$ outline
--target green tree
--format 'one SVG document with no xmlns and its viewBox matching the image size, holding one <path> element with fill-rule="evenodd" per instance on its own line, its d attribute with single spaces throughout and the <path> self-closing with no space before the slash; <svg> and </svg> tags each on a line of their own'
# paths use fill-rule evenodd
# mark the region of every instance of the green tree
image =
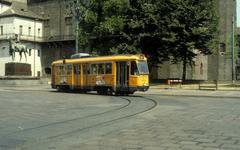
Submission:
<svg viewBox="0 0 240 150">
<path fill-rule="evenodd" d="M 193 64 L 193 59 L 197 56 L 196 50 L 205 55 L 211 54 L 211 50 L 215 45 L 215 39 L 217 28 L 217 20 L 214 0 L 136 0 L 90 0 L 86 6 L 84 6 L 85 11 L 84 11 L 81 23 L 80 22 L 82 40 L 84 44 L 91 43 L 92 47 L 97 50 L 100 54 L 121 53 L 143 53 L 148 57 L 151 64 L 156 64 L 166 60 L 170 60 L 174 62 L 183 62 L 183 72 L 182 79 L 186 80 L 186 68 L 187 64 Z"/>
<path fill-rule="evenodd" d="M 188 0 L 173 0 L 173 8 L 174 12 L 171 18 L 173 22 L 169 25 L 171 32 L 175 33 L 174 38 L 172 50 L 170 54 L 174 59 L 174 61 L 181 61 L 183 64 L 183 70 L 182 79 L 185 80 L 186 78 L 186 68 L 187 64 L 192 64 L 194 59 L 197 55 L 196 50 L 201 53 L 206 55 L 211 54 L 211 50 L 216 47 L 217 19 L 215 5 L 216 7 L 214 0 L 194 0 L 196 1 Z"/>
<path fill-rule="evenodd" d="M 203 54 L 211 54 L 211 50 L 214 46 L 217 27 L 217 17 L 216 17 L 214 0 L 163 0 L 159 1 L 155 0 L 142 0 L 136 1 L 132 0 L 130 3 L 130 8 L 127 15 L 127 21 L 124 30 L 125 41 L 117 46 L 118 51 L 131 53 L 134 52 L 142 52 L 150 58 L 150 63 L 155 64 L 167 60 L 171 57 L 173 62 L 183 62 L 183 72 L 182 79 L 186 80 L 186 68 L 187 64 L 192 64 L 193 60 L 196 56 L 196 49 Z"/>
<path fill-rule="evenodd" d="M 173 38 L 172 32 L 169 31 L 168 25 L 170 24 L 169 13 L 172 11 L 170 6 L 173 5 L 167 0 L 163 0 L 159 1 L 155 0 L 137 0 L 139 1 L 130 0 L 130 6 L 129 10 L 125 14 L 126 17 L 124 29 L 122 35 L 121 42 L 116 46 L 110 49 L 116 53 L 144 53 L 148 58 L 151 67 L 152 66 L 163 61 L 169 59 L 169 47 Z"/>
<path fill-rule="evenodd" d="M 124 13 L 128 10 L 129 4 L 128 0 L 89 0 L 85 5 L 81 3 L 81 6 L 84 10 L 82 14 L 82 18 L 80 22 L 80 41 L 83 41 L 82 44 L 83 45 L 91 44 L 92 50 L 100 54 L 109 54 L 110 48 L 111 48 L 119 41 L 123 27 L 124 29 L 125 18 Z"/>
</svg>

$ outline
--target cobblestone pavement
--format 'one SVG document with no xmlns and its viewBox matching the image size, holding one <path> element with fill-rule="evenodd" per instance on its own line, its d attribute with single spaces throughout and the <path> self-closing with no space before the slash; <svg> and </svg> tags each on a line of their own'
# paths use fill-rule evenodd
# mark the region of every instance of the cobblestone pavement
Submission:
<svg viewBox="0 0 240 150">
<path fill-rule="evenodd" d="M 128 150 L 132 149 L 141 150 L 215 150 L 240 150 L 240 103 L 239 99 L 204 98 L 194 97 L 179 97 L 181 98 L 164 96 L 150 96 L 158 99 L 158 107 L 151 111 L 151 112 L 140 115 L 136 118 L 131 118 L 136 122 L 133 126 L 101 136 L 95 137 L 88 141 L 79 145 L 75 145 L 73 149 L 81 148 L 82 149 L 106 149 L 113 150 L 111 149 Z"/>
<path fill-rule="evenodd" d="M 49 150 L 139 150 L 240 150 L 240 92 L 218 91 L 173 90 L 151 89 L 145 93 L 137 93 L 137 95 L 157 100 L 158 106 L 148 112 L 139 115 L 98 126 L 81 132 L 77 132 L 66 137 L 59 138 L 48 143 L 47 148 Z M 50 89 L 46 87 L 16 88 L 0 88 L 0 92 L 8 92 L 12 95 L 1 95 L 0 99 L 4 99 L 5 105 L 8 107 L 7 98 L 16 97 L 20 94 L 22 90 L 28 90 L 28 92 L 23 94 L 26 98 L 33 97 L 28 93 L 34 93 L 39 90 L 46 96 L 46 100 L 39 101 L 35 100 L 33 106 L 38 105 L 38 106 L 45 105 L 53 109 L 48 111 L 42 108 L 38 111 L 25 114 L 22 119 L 28 119 L 36 114 L 41 120 L 32 118 L 35 122 L 19 122 L 17 118 L 18 114 L 14 115 L 14 111 L 18 110 L 18 106 L 30 109 L 18 100 L 13 102 L 20 102 L 19 105 L 14 106 L 15 110 L 1 109 L 0 130 L 6 133 L 12 131 L 11 126 L 15 122 L 21 125 L 36 125 L 38 120 L 42 123 L 55 120 L 69 116 L 76 117 L 79 115 L 85 115 L 91 112 L 102 112 L 101 108 L 111 109 L 112 106 L 116 107 L 125 103 L 120 101 L 115 97 L 115 101 L 111 100 L 111 97 L 106 97 L 94 95 L 92 100 L 85 100 L 80 102 L 71 98 L 77 94 L 58 94 L 59 99 L 56 104 L 56 109 L 54 109 L 54 101 L 50 101 L 54 93 L 46 94 Z M 76 109 L 68 111 L 67 107 L 76 108 L 80 106 L 80 112 Z M 12 115 L 15 120 L 9 120 L 8 115 Z M 25 146 L 16 149 L 27 150 Z M 63 106 L 65 100 L 67 100 L 67 106 Z M 33 145 L 33 149 L 36 150 L 37 145 Z M 79 95 L 83 98 L 89 95 Z M 41 114 L 41 109 L 47 111 Z M 88 105 L 88 110 L 83 107 Z M 10 123 L 3 122 L 4 119 Z M 94 104 L 95 100 L 99 103 Z M 43 117 L 49 114 L 47 118 Z M 14 90 L 19 92 L 14 93 Z M 8 125 L 10 126 L 4 130 Z M 40 145 L 42 143 L 36 143 Z"/>
</svg>

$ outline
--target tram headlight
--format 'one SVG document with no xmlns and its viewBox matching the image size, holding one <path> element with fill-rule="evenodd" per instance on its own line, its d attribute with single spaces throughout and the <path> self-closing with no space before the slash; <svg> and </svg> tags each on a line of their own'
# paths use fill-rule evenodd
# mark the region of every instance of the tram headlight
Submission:
<svg viewBox="0 0 240 150">
<path fill-rule="evenodd" d="M 140 55 L 140 59 L 144 59 L 144 55 Z"/>
</svg>

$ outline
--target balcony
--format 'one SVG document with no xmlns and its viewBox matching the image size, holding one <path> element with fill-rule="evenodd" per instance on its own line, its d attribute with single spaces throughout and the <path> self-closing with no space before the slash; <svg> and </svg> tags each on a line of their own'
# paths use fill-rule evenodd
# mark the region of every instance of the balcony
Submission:
<svg viewBox="0 0 240 150">
<path fill-rule="evenodd" d="M 70 41 L 75 40 L 75 35 L 60 35 L 58 36 L 52 36 L 44 37 L 44 42 L 48 42 L 63 41 Z"/>
<path fill-rule="evenodd" d="M 70 41 L 75 40 L 75 36 L 73 35 L 69 35 L 53 36 L 41 37 L 37 36 L 25 35 L 19 35 L 19 39 L 23 41 L 38 42 L 50 42 L 65 41 Z M 13 34 L 2 34 L 4 35 L 0 35 L 0 41 L 2 40 L 6 40 L 10 38 L 15 38 L 15 35 Z"/>
</svg>

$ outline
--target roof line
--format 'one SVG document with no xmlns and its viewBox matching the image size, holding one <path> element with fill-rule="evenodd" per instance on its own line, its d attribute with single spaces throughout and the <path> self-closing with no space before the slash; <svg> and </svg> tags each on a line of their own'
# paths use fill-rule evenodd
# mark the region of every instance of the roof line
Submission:
<svg viewBox="0 0 240 150">
<path fill-rule="evenodd" d="M 25 15 L 15 14 L 8 14 L 6 15 L 0 15 L 0 18 L 13 17 L 15 16 L 20 17 L 31 19 L 33 19 L 36 20 L 34 19 L 41 20 L 46 20 L 46 19 L 38 17 L 24 16 Z"/>
<path fill-rule="evenodd" d="M 11 5 L 11 2 L 7 1 L 1 0 L 0 3 L 8 5 Z"/>
</svg>

